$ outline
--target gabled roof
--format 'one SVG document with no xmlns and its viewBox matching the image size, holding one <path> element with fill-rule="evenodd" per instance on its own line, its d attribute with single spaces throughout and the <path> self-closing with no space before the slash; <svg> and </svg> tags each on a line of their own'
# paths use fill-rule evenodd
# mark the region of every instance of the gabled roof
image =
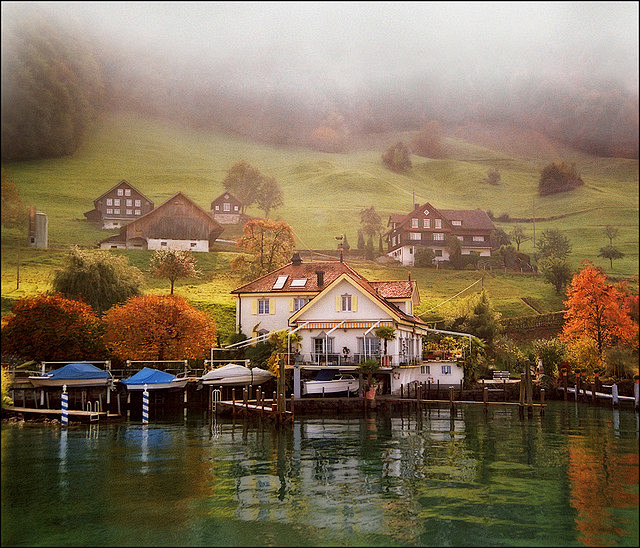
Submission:
<svg viewBox="0 0 640 548">
<path fill-rule="evenodd" d="M 428 202 L 421 205 L 416 205 L 413 211 L 408 214 L 400 216 L 396 214 L 390 216 L 388 226 L 392 222 L 396 222 L 396 228 L 399 228 L 407 223 L 418 214 L 424 211 L 425 209 L 429 209 L 440 216 L 451 228 L 457 231 L 461 229 L 490 230 L 496 229 L 486 212 L 478 208 L 473 210 L 464 210 L 440 209 L 436 208 Z M 462 226 L 460 227 L 451 225 L 451 220 L 462 220 Z"/>
<path fill-rule="evenodd" d="M 370 281 L 369 283 L 379 295 L 385 299 L 410 299 L 412 297 L 417 285 L 415 281 L 405 280 L 403 281 Z"/>
<path fill-rule="evenodd" d="M 359 274 L 345 263 L 335 261 L 331 262 L 303 262 L 299 264 L 290 263 L 232 291 L 231 294 L 252 293 L 261 293 L 274 291 L 280 293 L 293 291 L 298 292 L 318 292 L 325 288 L 342 274 L 348 271 L 353 277 L 363 278 Z M 273 289 L 276 282 L 280 276 L 288 276 L 280 290 Z M 291 283 L 294 279 L 298 280 L 307 279 L 305 286 L 291 287 Z M 323 285 L 318 287 L 317 271 L 323 272 Z"/>
<path fill-rule="evenodd" d="M 134 190 L 142 196 L 149 201 L 152 206 L 154 205 L 154 202 L 130 183 L 124 179 L 123 179 L 107 191 L 94 200 L 94 205 L 97 206 L 97 202 L 108 194 L 115 189 L 120 186 L 124 183 L 129 187 Z"/>
<path fill-rule="evenodd" d="M 144 215 L 136 219 L 123 227 L 122 229 L 133 226 L 142 220 L 151 216 L 158 216 L 162 211 L 165 208 L 173 201 L 177 199 L 182 199 L 190 203 L 202 215 L 206 217 L 208 221 L 223 230 L 222 225 L 215 220 L 212 215 L 183 193 L 184 192 L 179 191 L 156 208 L 150 211 Z"/>
<path fill-rule="evenodd" d="M 232 194 L 229 192 L 225 191 L 212 201 L 211 204 L 217 203 L 218 201 L 231 200 L 237 202 L 241 204 L 242 202 Z"/>
</svg>

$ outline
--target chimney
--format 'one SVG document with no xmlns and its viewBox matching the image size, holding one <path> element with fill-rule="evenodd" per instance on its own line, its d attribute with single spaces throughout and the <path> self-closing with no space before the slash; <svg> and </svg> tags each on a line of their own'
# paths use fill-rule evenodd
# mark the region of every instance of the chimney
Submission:
<svg viewBox="0 0 640 548">
<path fill-rule="evenodd" d="M 291 260 L 292 265 L 296 266 L 300 266 L 302 263 L 301 257 L 300 256 L 298 252 L 294 252 L 296 253 L 293 253 Z"/>
<path fill-rule="evenodd" d="M 317 279 L 317 283 L 318 287 L 319 287 L 323 286 L 324 282 L 324 271 L 322 271 L 318 270 L 317 272 L 316 270 Z"/>
</svg>

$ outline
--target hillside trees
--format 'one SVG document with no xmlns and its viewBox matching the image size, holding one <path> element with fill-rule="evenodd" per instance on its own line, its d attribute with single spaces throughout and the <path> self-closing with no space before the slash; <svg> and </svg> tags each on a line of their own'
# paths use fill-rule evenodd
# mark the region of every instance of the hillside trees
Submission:
<svg viewBox="0 0 640 548">
<path fill-rule="evenodd" d="M 336 112 L 330 112 L 320 125 L 314 129 L 310 136 L 309 141 L 310 146 L 322 152 L 335 153 L 345 152 L 349 130 L 344 116 Z"/>
<path fill-rule="evenodd" d="M 609 245 L 602 248 L 600 248 L 598 256 L 599 257 L 605 258 L 610 260 L 610 268 L 613 269 L 613 260 L 621 259 L 626 255 L 623 253 L 613 245 L 613 240 L 617 237 L 619 230 L 611 225 L 607 225 L 604 230 L 606 235 L 609 240 Z"/>
<path fill-rule="evenodd" d="M 216 322 L 204 312 L 195 309 L 181 297 L 173 295 L 157 296 L 151 295 L 131 298 L 126 303 L 112 307 L 104 316 L 105 327 L 104 340 L 106 345 L 117 358 L 137 360 L 158 360 L 197 359 L 207 355 L 210 349 L 216 345 Z"/>
<path fill-rule="evenodd" d="M 268 218 L 270 211 L 283 205 L 283 194 L 281 189 L 275 178 L 263 175 L 257 168 L 252 166 L 245 160 L 240 160 L 229 169 L 225 178 L 222 182 L 224 188 L 242 202 L 242 213 L 245 213 L 247 207 L 256 203 L 265 213 L 265 218 Z"/>
<path fill-rule="evenodd" d="M 438 121 L 432 120 L 422 126 L 413 140 L 411 146 L 413 153 L 420 156 L 432 158 L 443 158 L 445 154 L 442 142 L 442 129 L 441 125 Z"/>
<path fill-rule="evenodd" d="M 638 334 L 638 325 L 633 322 L 624 305 L 627 294 L 622 287 L 613 285 L 607 281 L 607 275 L 600 269 L 587 262 L 580 272 L 573 276 L 571 283 L 567 290 L 565 321 L 560 339 L 568 343 L 574 343 L 579 340 L 585 339 L 594 341 L 599 359 L 603 359 L 605 348 L 610 347 L 618 343 L 627 344 Z"/>
<path fill-rule="evenodd" d="M 153 276 L 159 278 L 167 278 L 170 282 L 170 294 L 174 294 L 174 285 L 176 280 L 184 278 L 194 277 L 198 277 L 202 274 L 197 268 L 197 264 L 195 258 L 190 250 L 181 250 L 169 249 L 167 250 L 155 250 L 150 259 L 150 271 Z"/>
<path fill-rule="evenodd" d="M 516 249 L 519 253 L 521 243 L 530 239 L 519 225 L 514 226 L 514 227 L 509 235 L 511 240 L 516 243 Z"/>
<path fill-rule="evenodd" d="M 544 167 L 541 173 L 538 185 L 538 192 L 540 196 L 544 196 L 569 191 L 584 185 L 584 182 L 578 173 L 575 164 L 569 164 L 562 161 L 556 161 Z"/>
<path fill-rule="evenodd" d="M 237 243 L 238 247 L 250 253 L 249 257 L 241 255 L 233 259 L 232 264 L 233 269 L 242 273 L 243 278 L 252 280 L 276 269 L 288 263 L 295 247 L 295 240 L 291 226 L 282 221 L 271 221 L 264 219 L 252 219 L 243 226 L 243 234 Z"/>
<path fill-rule="evenodd" d="M 8 228 L 18 228 L 25 230 L 27 226 L 28 216 L 28 209 L 21 197 L 18 189 L 11 179 L 8 173 L 2 168 L 1 175 L 1 202 L 0 221 L 3 227 Z"/>
<path fill-rule="evenodd" d="M 97 360 L 107 358 L 107 352 L 102 339 L 103 327 L 99 318 L 87 303 L 68 299 L 59 294 L 49 295 L 41 294 L 34 297 L 23 297 L 14 304 L 6 324 L 1 333 L 3 355 L 13 355 L 25 360 L 46 361 L 77 361 L 86 359 Z"/>
<path fill-rule="evenodd" d="M 395 144 L 390 146 L 382 155 L 383 164 L 392 171 L 400 173 L 408 171 L 412 166 L 409 149 L 407 147 L 401 140 Z"/>
<path fill-rule="evenodd" d="M 3 28 L 2 128 L 1 151 L 2 161 L 10 161 L 58 157 L 72 153 L 79 144 L 85 129 L 101 106 L 103 94 L 103 80 L 97 59 L 83 32 L 70 32 L 67 25 L 62 25 L 38 6 L 31 6 L 20 14 L 14 14 L 13 25 Z"/>
<path fill-rule="evenodd" d="M 553 228 L 544 231 L 536 245 L 539 251 L 538 266 L 546 281 L 554 286 L 557 294 L 560 294 L 571 278 L 572 269 L 567 259 L 572 249 L 571 244 L 567 236 L 562 233 L 559 229 Z"/>
<path fill-rule="evenodd" d="M 383 227 L 381 219 L 374 206 L 370 206 L 369 208 L 364 208 L 360 213 L 362 232 L 367 236 L 371 238 L 381 232 Z"/>
<path fill-rule="evenodd" d="M 88 304 L 100 315 L 115 304 L 123 302 L 130 297 L 140 295 L 143 281 L 142 274 L 138 268 L 129 265 L 126 257 L 118 256 L 106 251 L 100 251 L 93 253 L 84 252 L 75 245 L 68 253 L 65 266 L 54 273 L 52 284 L 54 290 L 69 299 L 81 300 Z"/>
</svg>

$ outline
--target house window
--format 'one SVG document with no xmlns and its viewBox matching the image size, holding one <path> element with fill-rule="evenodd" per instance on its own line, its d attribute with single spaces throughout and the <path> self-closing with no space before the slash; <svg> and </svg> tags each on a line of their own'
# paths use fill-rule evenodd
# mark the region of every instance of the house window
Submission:
<svg viewBox="0 0 640 548">
<path fill-rule="evenodd" d="M 112 206 L 113 204 L 113 199 L 109 198 L 107 198 L 106 203 L 107 206 Z"/>
<path fill-rule="evenodd" d="M 434 252 L 436 257 L 442 257 L 443 252 L 442 251 L 441 249 L 435 249 Z"/>
<path fill-rule="evenodd" d="M 116 249 L 119 247 L 116 245 L 111 245 L 110 248 L 112 249 Z"/>
<path fill-rule="evenodd" d="M 128 207 L 132 207 L 133 203 L 134 202 L 130 199 L 127 199 L 126 202 L 126 206 Z"/>
<path fill-rule="evenodd" d="M 130 216 L 131 214 L 132 216 L 133 212 L 131 209 L 127 209 L 126 211 L 126 215 Z"/>
<path fill-rule="evenodd" d="M 451 373 L 451 365 L 442 365 L 441 368 L 441 373 L 444 375 L 450 375 Z"/>
<path fill-rule="evenodd" d="M 333 347 L 334 339 L 330 337 L 326 337 L 325 333 L 320 333 L 317 337 L 313 339 L 314 343 L 314 354 L 320 354 L 333 353 Z"/>
<path fill-rule="evenodd" d="M 141 210 L 137 209 L 135 211 L 135 215 L 141 215 Z"/>
<path fill-rule="evenodd" d="M 419 219 L 415 218 L 412 218 L 411 221 L 411 228 L 418 228 L 419 226 Z"/>
<path fill-rule="evenodd" d="M 162 247 L 167 247 L 167 243 L 166 241 L 162 241 L 161 244 Z"/>
<path fill-rule="evenodd" d="M 113 209 L 111 208 L 107 208 L 106 211 L 107 215 L 109 215 L 113 214 Z"/>
<path fill-rule="evenodd" d="M 425 375 L 429 375 L 431 374 L 430 369 L 430 365 L 422 365 L 420 369 L 421 374 Z"/>
<path fill-rule="evenodd" d="M 258 314 L 263 314 L 261 315 L 269 314 L 269 299 L 258 299 Z"/>
<path fill-rule="evenodd" d="M 358 337 L 357 340 L 358 349 L 358 353 L 363 355 L 372 356 L 378 355 L 380 350 L 380 339 L 376 337 L 370 336 L 365 337 Z"/>
<path fill-rule="evenodd" d="M 112 205 L 116 206 L 120 206 L 120 199 L 114 199 L 114 204 Z"/>
<path fill-rule="evenodd" d="M 238 212 L 237 211 L 239 210 L 238 206 L 234 206 L 234 211 Z"/>
<path fill-rule="evenodd" d="M 409 239 L 412 240 L 421 240 L 421 233 L 411 232 L 409 234 Z"/>
<path fill-rule="evenodd" d="M 117 189 L 117 195 L 119 196 L 123 196 L 123 189 Z"/>
<path fill-rule="evenodd" d="M 294 311 L 297 311 L 309 302 L 310 298 L 295 298 L 294 301 Z"/>
<path fill-rule="evenodd" d="M 346 311 L 351 311 L 352 309 L 352 296 L 346 294 L 341 296 L 341 311 L 345 312 Z"/>
<path fill-rule="evenodd" d="M 476 242 L 484 242 L 485 240 L 484 236 L 473 236 L 473 241 Z"/>
<path fill-rule="evenodd" d="M 434 228 L 439 229 L 443 228 L 442 227 L 442 220 L 440 219 L 435 219 L 435 223 Z"/>
<path fill-rule="evenodd" d="M 135 207 L 141 207 L 141 200 L 137 199 L 136 201 L 135 199 Z"/>
<path fill-rule="evenodd" d="M 229 203 L 224 203 L 223 206 L 223 211 L 228 212 L 232 211 L 231 210 L 231 204 Z"/>
<path fill-rule="evenodd" d="M 219 211 L 219 207 L 217 204 L 215 207 L 215 211 Z"/>
<path fill-rule="evenodd" d="M 460 220 L 453 220 L 451 221 L 453 226 L 462 226 L 462 221 Z"/>
<path fill-rule="evenodd" d="M 444 241 L 444 234 L 442 233 L 434 233 L 433 236 L 433 240 L 438 241 Z"/>
<path fill-rule="evenodd" d="M 457 236 L 457 237 L 460 241 L 464 242 L 464 236 L 460 235 Z"/>
<path fill-rule="evenodd" d="M 423 222 L 423 228 L 431 228 L 430 219 L 424 219 Z"/>
<path fill-rule="evenodd" d="M 125 196 L 131 196 L 131 189 L 125 189 Z"/>
<path fill-rule="evenodd" d="M 114 209 L 113 211 L 115 215 L 119 215 L 120 213 L 120 209 L 118 208 L 119 209 Z"/>
</svg>

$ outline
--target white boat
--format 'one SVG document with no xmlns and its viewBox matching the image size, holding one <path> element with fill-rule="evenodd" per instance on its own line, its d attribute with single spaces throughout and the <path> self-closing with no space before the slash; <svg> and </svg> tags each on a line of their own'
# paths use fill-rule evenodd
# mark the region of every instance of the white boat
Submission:
<svg viewBox="0 0 640 548">
<path fill-rule="evenodd" d="M 269 371 L 257 367 L 251 368 L 241 365 L 232 363 L 210 371 L 203 375 L 199 380 L 202 384 L 220 386 L 220 385 L 229 386 L 260 385 L 273 377 L 273 374 Z"/>
<path fill-rule="evenodd" d="M 99 368 L 89 363 L 70 363 L 63 367 L 42 375 L 28 376 L 30 382 L 36 387 L 61 387 L 65 385 L 68 387 L 94 387 L 107 386 L 112 380 L 112 376 L 110 372 Z"/>
<path fill-rule="evenodd" d="M 353 374 L 347 373 L 340 373 L 340 371 L 335 369 L 320 370 L 314 379 L 302 382 L 302 395 L 321 394 L 333 394 L 351 392 L 356 392 L 359 388 L 359 380 Z"/>
<path fill-rule="evenodd" d="M 135 391 L 167 389 L 180 389 L 185 387 L 189 380 L 184 373 L 177 375 L 151 368 L 145 367 L 134 375 L 120 381 L 131 391 Z"/>
</svg>

